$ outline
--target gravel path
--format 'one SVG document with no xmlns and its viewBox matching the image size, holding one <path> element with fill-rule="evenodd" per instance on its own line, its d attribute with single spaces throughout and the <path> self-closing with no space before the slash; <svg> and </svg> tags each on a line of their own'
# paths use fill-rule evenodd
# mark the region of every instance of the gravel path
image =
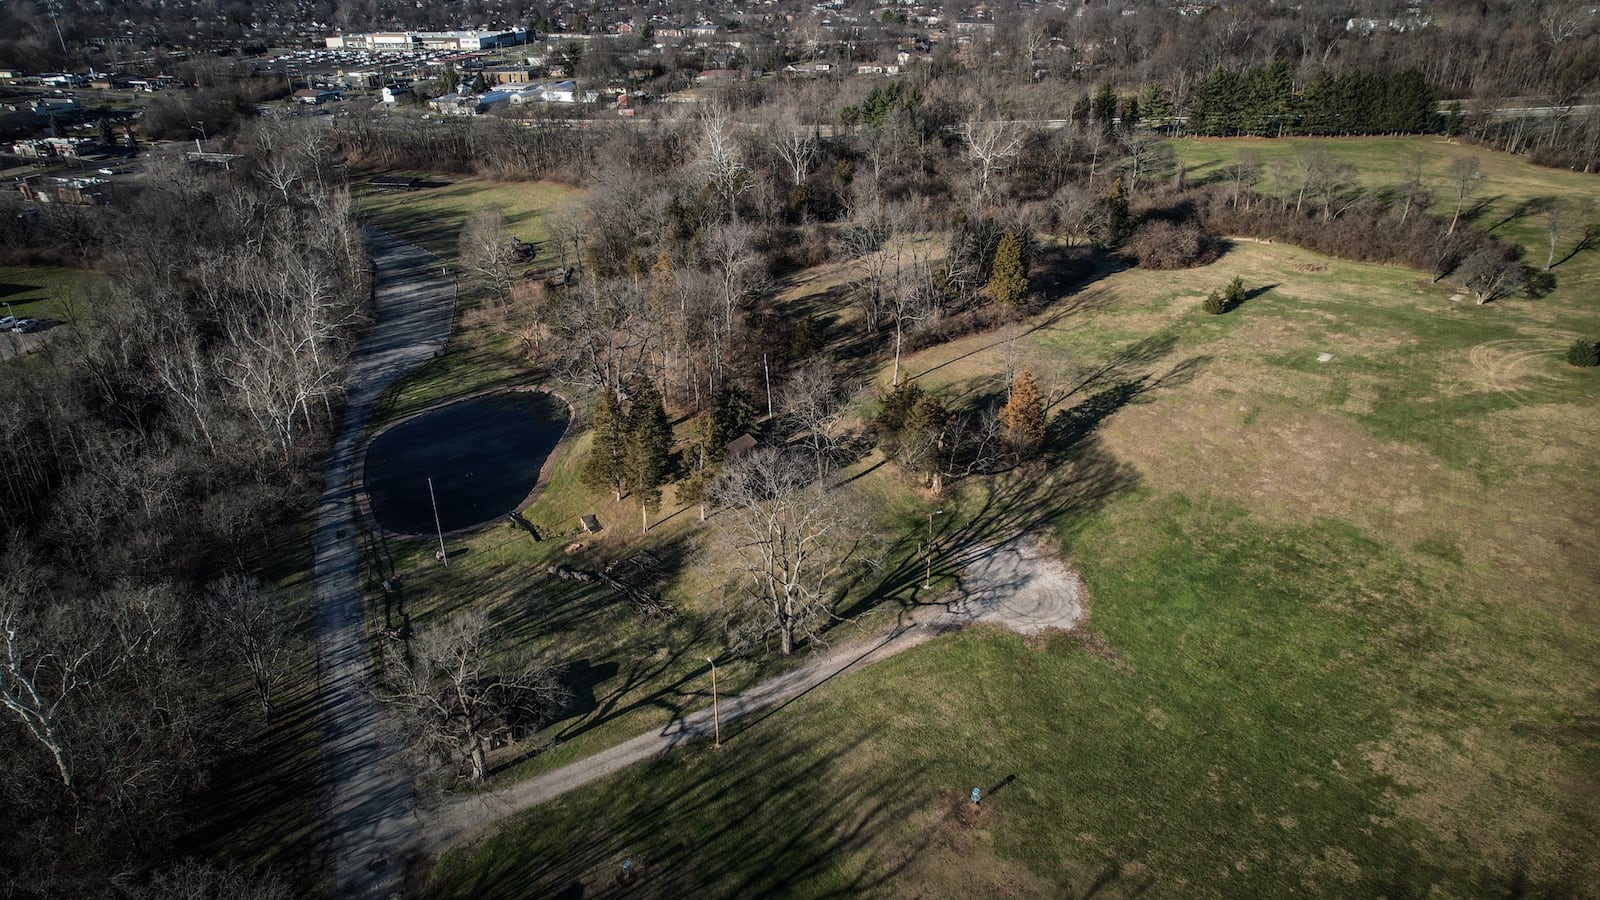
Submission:
<svg viewBox="0 0 1600 900">
<path fill-rule="evenodd" d="M 325 470 L 325 484 L 313 537 L 316 624 L 318 632 L 320 716 L 323 733 L 324 836 L 332 848 L 339 896 L 380 897 L 399 894 L 401 874 L 398 853 L 408 844 L 419 824 L 410 785 L 387 761 L 394 756 L 381 737 L 379 708 L 365 688 L 370 673 L 363 628 L 352 473 L 357 449 L 377 400 L 385 389 L 444 349 L 452 324 L 455 293 L 453 282 L 441 276 L 440 260 L 424 250 L 381 232 L 373 231 L 367 236 L 376 271 L 374 323 L 358 344 L 349 364 L 346 414 Z"/>
<path fill-rule="evenodd" d="M 997 623 L 1025 635 L 1035 635 L 1052 628 L 1071 629 L 1082 619 L 1082 581 L 1061 560 L 1034 542 L 1018 540 L 1001 545 L 983 545 L 954 555 L 961 572 L 958 586 L 947 601 L 914 610 L 887 632 L 839 647 L 745 693 L 721 698 L 719 706 L 724 737 L 733 733 L 728 724 L 748 715 L 798 697 L 837 675 L 859 669 L 919 645 L 939 635 L 979 622 Z M 704 709 L 676 719 L 661 728 L 523 782 L 456 800 L 425 815 L 427 826 L 419 833 L 419 848 L 430 856 L 506 816 L 545 802 L 638 762 L 665 754 L 686 740 L 712 736 L 712 710 Z"/>
</svg>

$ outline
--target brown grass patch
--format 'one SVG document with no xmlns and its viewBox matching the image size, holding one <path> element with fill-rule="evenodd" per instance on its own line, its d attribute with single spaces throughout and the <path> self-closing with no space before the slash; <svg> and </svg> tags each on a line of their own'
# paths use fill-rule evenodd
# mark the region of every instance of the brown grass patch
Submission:
<svg viewBox="0 0 1600 900">
<path fill-rule="evenodd" d="M 1060 889 L 1029 871 L 1024 865 L 999 857 L 994 851 L 992 830 L 1003 817 L 1003 795 L 974 807 L 966 795 L 940 794 L 911 817 L 908 841 L 886 851 L 882 866 L 889 871 L 899 870 L 887 884 L 882 886 L 883 896 L 910 898 L 989 897 L 1003 898 L 1056 897 Z"/>
</svg>

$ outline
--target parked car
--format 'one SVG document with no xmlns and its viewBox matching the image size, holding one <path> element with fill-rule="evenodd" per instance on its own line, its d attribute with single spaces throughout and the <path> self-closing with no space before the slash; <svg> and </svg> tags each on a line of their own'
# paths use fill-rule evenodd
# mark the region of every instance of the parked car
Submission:
<svg viewBox="0 0 1600 900">
<path fill-rule="evenodd" d="M 0 317 L 0 331 L 11 331 L 17 322 L 16 316 L 9 316 Z"/>
<path fill-rule="evenodd" d="M 35 330 L 37 324 L 36 320 L 29 318 L 17 319 L 10 329 L 18 333 L 29 333 Z"/>
</svg>

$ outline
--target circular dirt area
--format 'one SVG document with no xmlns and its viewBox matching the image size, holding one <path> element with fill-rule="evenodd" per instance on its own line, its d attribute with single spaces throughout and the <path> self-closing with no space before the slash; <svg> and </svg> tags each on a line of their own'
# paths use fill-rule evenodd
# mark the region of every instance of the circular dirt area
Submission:
<svg viewBox="0 0 1600 900">
<path fill-rule="evenodd" d="M 411 418 L 378 434 L 365 452 L 363 477 L 372 515 L 382 527 L 401 534 L 425 534 L 435 530 L 433 501 L 437 503 L 439 527 L 450 532 L 491 522 L 519 508 L 538 484 L 541 468 L 562 437 L 569 420 L 567 406 L 558 398 L 541 392 L 517 391 L 467 399 Z"/>
</svg>

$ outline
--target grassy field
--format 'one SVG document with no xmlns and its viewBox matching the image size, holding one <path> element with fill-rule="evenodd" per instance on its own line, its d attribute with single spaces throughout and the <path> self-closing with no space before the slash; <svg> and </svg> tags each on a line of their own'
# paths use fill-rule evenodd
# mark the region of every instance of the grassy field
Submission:
<svg viewBox="0 0 1600 900">
<path fill-rule="evenodd" d="M 579 190 L 548 182 L 502 183 L 467 177 L 423 176 L 430 186 L 411 192 L 363 191 L 358 197 L 363 215 L 375 225 L 403 237 L 451 261 L 455 259 L 460 228 L 470 214 L 486 207 L 500 210 L 510 233 L 527 242 L 546 242 L 550 236 L 548 218 L 578 208 L 584 193 Z M 419 173 L 391 173 L 401 176 Z"/>
<path fill-rule="evenodd" d="M 453 264 L 457 258 L 459 231 L 471 212 L 492 207 L 504 215 L 508 231 L 521 240 L 540 245 L 533 266 L 551 266 L 557 261 L 549 245 L 549 218 L 565 214 L 582 201 L 582 191 L 551 183 L 502 184 L 474 178 L 461 178 L 444 181 L 429 177 L 429 186 L 413 192 L 365 191 L 358 197 L 363 216 L 372 224 L 412 241 Z M 530 368 L 509 337 L 463 326 L 463 320 L 472 316 L 479 300 L 463 288 L 458 299 L 456 324 L 447 352 L 389 390 L 372 419 L 374 428 L 445 400 L 487 388 L 524 382 Z"/>
<path fill-rule="evenodd" d="M 68 321 L 86 313 L 88 283 L 93 274 L 75 269 L 35 267 L 0 267 L 0 308 L 0 315 L 13 315 L 19 318 L 32 318 L 42 321 Z"/>
<path fill-rule="evenodd" d="M 720 754 L 696 746 L 510 819 L 503 833 L 445 856 L 434 873 L 437 896 L 604 896 L 624 856 L 640 863 L 639 896 L 1415 896 L 1598 896 L 1600 740 L 1592 711 L 1600 663 L 1594 588 L 1600 581 L 1600 377 L 1560 362 L 1573 337 L 1598 330 L 1587 287 L 1600 272 L 1595 253 L 1562 264 L 1550 296 L 1477 307 L 1415 271 L 1340 262 L 1291 247 L 1238 242 L 1213 266 L 1177 273 L 1118 271 L 1057 300 L 1021 336 L 977 335 L 912 357 L 909 370 L 950 400 L 993 393 L 1009 353 L 1039 374 L 1051 396 L 1050 466 L 951 497 L 941 531 L 1039 524 L 1081 570 L 1091 595 L 1087 627 L 1034 642 L 989 629 L 948 637 L 849 678 L 833 680 L 774 715 L 737 728 Z M 1598 193 L 1590 179 L 1425 139 L 1332 142 L 1374 185 L 1396 179 L 1403 151 L 1420 149 L 1440 178 L 1452 153 L 1482 154 L 1491 198 L 1476 221 L 1538 248 L 1533 224 L 1504 214 L 1534 197 Z M 1178 146 L 1197 178 L 1241 145 L 1291 153 L 1292 142 L 1187 141 Z M 1219 318 L 1198 309 L 1204 293 L 1238 274 L 1253 296 Z M 886 466 L 858 483 L 886 497 L 895 493 Z M 901 499 L 908 529 L 926 504 Z M 975 810 L 963 798 L 976 785 L 990 797 Z"/>
</svg>

